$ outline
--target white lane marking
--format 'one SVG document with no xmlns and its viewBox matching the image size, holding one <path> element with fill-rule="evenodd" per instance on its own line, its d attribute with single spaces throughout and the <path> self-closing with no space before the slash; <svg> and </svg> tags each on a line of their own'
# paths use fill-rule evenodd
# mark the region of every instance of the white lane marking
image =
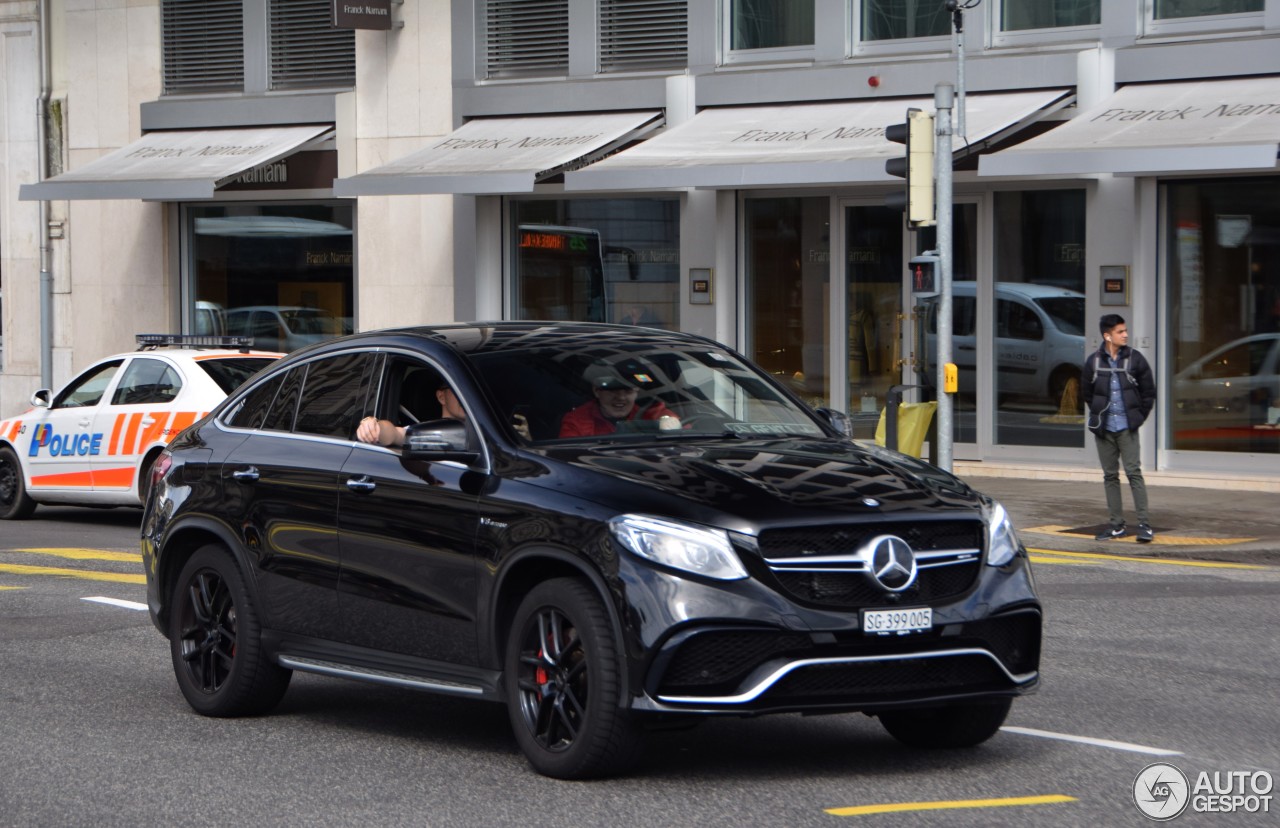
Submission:
<svg viewBox="0 0 1280 828">
<path fill-rule="evenodd" d="M 134 610 L 144 611 L 148 609 L 146 604 L 118 599 L 107 597 L 96 596 L 94 597 L 83 597 L 81 600 L 111 605 Z"/>
<path fill-rule="evenodd" d="M 1163 756 L 1172 756 L 1183 755 L 1181 751 L 1176 751 L 1110 740 L 1093 738 L 1013 726 L 1002 726 L 1000 730 L 1013 733 L 1084 744 L 1132 752 Z"/>
</svg>

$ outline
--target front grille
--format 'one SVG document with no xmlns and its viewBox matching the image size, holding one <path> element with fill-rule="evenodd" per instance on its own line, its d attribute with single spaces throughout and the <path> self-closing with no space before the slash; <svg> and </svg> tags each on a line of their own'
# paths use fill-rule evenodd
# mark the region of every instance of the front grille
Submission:
<svg viewBox="0 0 1280 828">
<path fill-rule="evenodd" d="M 996 655 L 1010 672 L 1016 675 L 1029 673 L 1039 669 L 1042 623 L 1040 613 L 1024 611 L 964 624 L 959 640 L 962 644 L 984 647 Z"/>
<path fill-rule="evenodd" d="M 968 654 L 951 657 L 911 659 L 892 661 L 818 665 L 797 670 L 782 679 L 761 698 L 770 704 L 803 703 L 853 704 L 897 701 L 939 693 L 965 693 L 1009 688 L 1010 682 L 998 666 L 985 656 Z"/>
<path fill-rule="evenodd" d="M 708 695 L 734 692 L 747 675 L 759 665 L 785 653 L 796 655 L 806 653 L 813 645 L 809 635 L 769 631 L 718 631 L 695 636 L 681 645 L 663 673 L 661 693 L 673 695 L 692 693 Z"/>
<path fill-rule="evenodd" d="M 957 598 L 972 588 L 980 571 L 986 526 L 978 519 L 878 523 L 768 530 L 759 535 L 759 551 L 777 588 L 800 603 L 828 608 L 852 608 L 939 603 Z M 873 580 L 864 562 L 852 559 L 856 551 L 879 535 L 895 535 L 906 541 L 917 555 L 919 569 L 915 584 L 900 593 L 888 593 Z M 817 560 L 830 557 L 844 558 L 836 562 Z"/>
</svg>

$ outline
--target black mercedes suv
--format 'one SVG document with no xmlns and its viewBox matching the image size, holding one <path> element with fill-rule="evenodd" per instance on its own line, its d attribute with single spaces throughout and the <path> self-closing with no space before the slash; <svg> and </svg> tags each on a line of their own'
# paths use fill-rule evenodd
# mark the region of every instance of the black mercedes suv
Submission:
<svg viewBox="0 0 1280 828">
<path fill-rule="evenodd" d="M 506 703 L 517 741 L 537 772 L 577 779 L 623 771 L 637 756 L 646 728 L 709 716 L 862 711 L 908 745 L 969 747 L 995 734 L 1015 698 L 1038 684 L 1042 615 L 1025 552 L 1002 506 L 928 463 L 847 438 L 838 413 L 812 410 L 739 354 L 705 338 L 644 328 L 572 323 L 502 322 L 399 329 L 352 335 L 297 351 L 254 377 L 176 439 L 156 464 L 141 533 L 151 618 L 169 642 L 178 685 L 192 708 L 207 716 L 263 713 L 277 704 L 296 670 Z"/>
</svg>

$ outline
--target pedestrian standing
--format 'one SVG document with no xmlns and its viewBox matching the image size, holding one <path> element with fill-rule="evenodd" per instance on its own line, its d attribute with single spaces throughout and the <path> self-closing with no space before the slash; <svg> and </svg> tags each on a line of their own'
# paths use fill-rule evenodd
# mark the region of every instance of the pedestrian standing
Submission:
<svg viewBox="0 0 1280 828">
<path fill-rule="evenodd" d="M 1099 349 L 1087 357 L 1081 378 L 1089 413 L 1087 426 L 1093 433 L 1104 477 L 1104 486 L 1109 514 L 1109 528 L 1095 536 L 1099 540 L 1119 538 L 1127 534 L 1119 477 L 1119 466 L 1123 466 L 1131 491 L 1138 524 L 1136 541 L 1147 544 L 1155 538 L 1150 525 L 1147 494 L 1140 464 L 1140 446 L 1138 430 L 1150 414 L 1156 398 L 1156 387 L 1150 366 L 1142 354 L 1128 346 L 1129 333 L 1124 319 L 1119 314 L 1105 314 L 1099 319 L 1103 342 Z"/>
</svg>

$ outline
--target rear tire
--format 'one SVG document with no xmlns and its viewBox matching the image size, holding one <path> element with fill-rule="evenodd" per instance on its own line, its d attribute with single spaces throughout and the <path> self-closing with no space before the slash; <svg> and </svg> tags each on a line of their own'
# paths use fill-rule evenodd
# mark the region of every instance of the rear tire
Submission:
<svg viewBox="0 0 1280 828">
<path fill-rule="evenodd" d="M 564 779 L 584 779 L 622 772 L 638 758 L 643 742 L 634 717 L 623 706 L 619 649 L 604 605 L 589 585 L 575 579 L 555 579 L 536 586 L 521 602 L 510 629 L 505 661 L 504 682 L 510 719 L 516 739 L 532 767 L 543 775 Z"/>
<path fill-rule="evenodd" d="M 34 511 L 37 504 L 26 492 L 23 470 L 15 452 L 6 446 L 0 449 L 0 519 L 13 520 L 28 518 Z"/>
<path fill-rule="evenodd" d="M 975 702 L 937 707 L 890 711 L 879 714 L 882 725 L 896 739 L 909 746 L 919 748 L 941 748 L 946 749 L 972 747 L 985 741 L 995 734 L 1004 722 L 1012 703 L 1011 698 L 985 702 Z"/>
<path fill-rule="evenodd" d="M 231 553 L 220 544 L 210 544 L 198 549 L 181 571 L 171 597 L 168 626 L 172 660 L 178 684 L 190 706 L 205 717 L 232 717 L 265 713 L 276 706 L 287 689 L 293 671 L 278 667 L 264 652 L 255 600 Z"/>
</svg>

